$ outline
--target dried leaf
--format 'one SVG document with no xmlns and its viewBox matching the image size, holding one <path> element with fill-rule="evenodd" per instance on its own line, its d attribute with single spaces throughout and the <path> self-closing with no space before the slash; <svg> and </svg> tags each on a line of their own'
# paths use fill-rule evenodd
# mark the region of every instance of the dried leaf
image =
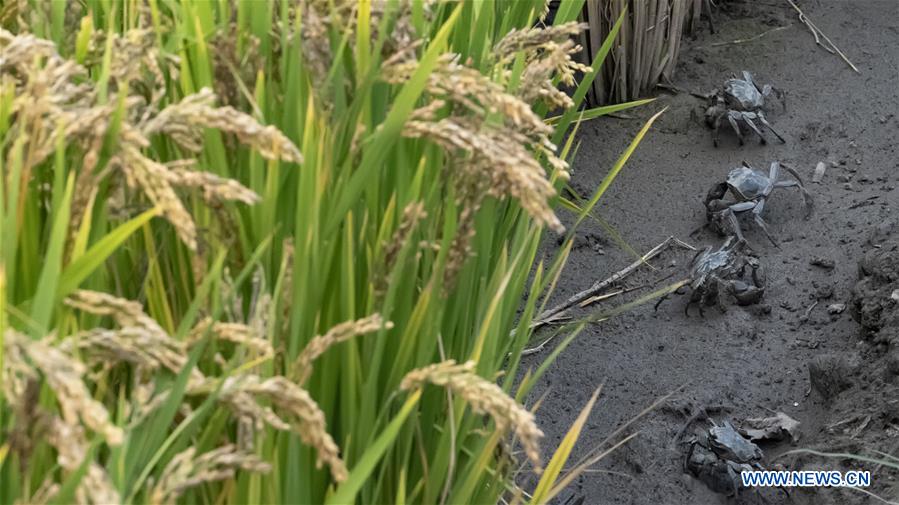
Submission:
<svg viewBox="0 0 899 505">
<path fill-rule="evenodd" d="M 764 418 L 746 419 L 743 425 L 742 433 L 752 441 L 766 440 L 771 441 L 783 440 L 788 438 L 793 441 L 798 441 L 799 437 L 798 427 L 800 423 L 781 412 L 777 412 L 773 417 Z"/>
</svg>

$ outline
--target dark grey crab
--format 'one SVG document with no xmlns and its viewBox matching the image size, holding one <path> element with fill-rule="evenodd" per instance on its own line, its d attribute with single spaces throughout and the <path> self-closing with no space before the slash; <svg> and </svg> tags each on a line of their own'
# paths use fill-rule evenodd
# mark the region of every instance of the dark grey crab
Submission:
<svg viewBox="0 0 899 505">
<path fill-rule="evenodd" d="M 758 303 L 764 295 L 764 277 L 757 259 L 743 253 L 745 242 L 736 240 L 732 235 L 716 250 L 709 246 L 696 254 L 691 263 L 690 280 L 688 287 L 690 291 L 690 298 L 684 309 L 685 314 L 689 316 L 689 306 L 696 304 L 699 309 L 700 316 L 704 315 L 702 307 L 716 303 L 721 311 L 725 313 L 724 297 L 728 295 L 733 296 L 738 305 L 744 306 Z M 655 306 L 656 310 L 667 297 L 661 297 Z M 747 275 L 747 267 L 750 271 Z"/>
<path fill-rule="evenodd" d="M 744 239 L 737 215 L 741 213 L 750 212 L 754 220 L 773 244 L 777 246 L 777 241 L 772 237 L 762 216 L 767 199 L 776 188 L 797 187 L 802 194 L 807 211 L 806 218 L 810 215 L 813 205 L 812 197 L 805 188 L 799 174 L 792 168 L 777 161 L 772 162 L 767 175 L 753 168 L 744 160 L 741 166 L 731 169 L 725 181 L 715 184 L 709 191 L 704 201 L 707 212 L 707 220 L 720 235 L 735 235 L 742 243 Z M 791 174 L 794 180 L 780 180 L 781 167 Z M 728 202 L 723 199 L 729 192 L 733 198 L 734 202 Z"/>
<path fill-rule="evenodd" d="M 712 491 L 737 496 L 742 485 L 740 473 L 757 469 L 764 470 L 760 463 L 763 453 L 757 445 L 743 437 L 729 422 L 725 421 L 721 426 L 715 424 L 704 434 L 691 440 L 684 462 L 684 469 L 706 484 Z"/>
<path fill-rule="evenodd" d="M 763 111 L 765 100 L 773 93 L 782 94 L 770 85 L 758 86 L 749 71 L 742 71 L 742 79 L 735 77 L 727 80 L 722 88 L 714 91 L 706 96 L 709 100 L 709 105 L 705 113 L 705 119 L 708 126 L 712 128 L 714 145 L 718 147 L 718 136 L 721 122 L 726 118 L 739 139 L 740 145 L 744 145 L 744 137 L 740 127 L 741 123 L 746 125 L 758 135 L 762 144 L 768 142 L 756 121 L 769 130 L 782 142 L 787 142 L 769 123 Z"/>
<path fill-rule="evenodd" d="M 689 307 L 693 304 L 698 304 L 700 315 L 703 315 L 703 307 L 716 302 L 722 313 L 726 310 L 723 299 L 728 293 L 734 297 L 738 305 L 751 305 L 760 301 L 764 293 L 764 280 L 758 260 L 743 253 L 744 241 L 734 241 L 734 237 L 730 237 L 715 251 L 710 245 L 701 251 L 694 257 L 691 267 L 690 299 L 685 308 L 685 314 L 689 315 Z M 751 272 L 747 275 L 747 266 Z"/>
</svg>

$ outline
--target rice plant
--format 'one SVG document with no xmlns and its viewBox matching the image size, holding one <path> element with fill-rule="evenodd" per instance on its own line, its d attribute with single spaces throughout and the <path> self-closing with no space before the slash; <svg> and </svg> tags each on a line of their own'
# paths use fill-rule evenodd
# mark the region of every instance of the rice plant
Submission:
<svg viewBox="0 0 899 505">
<path fill-rule="evenodd" d="M 626 17 L 610 54 L 610 64 L 601 69 L 594 82 L 593 92 L 597 103 L 612 103 L 640 98 L 653 90 L 657 83 L 671 81 L 676 67 L 682 35 L 697 28 L 700 15 L 704 10 L 711 17 L 710 0 L 658 0 L 642 1 L 620 0 L 587 0 L 586 17 L 589 24 L 587 43 L 589 47 L 599 47 L 611 31 L 617 20 L 627 11 Z"/>
<path fill-rule="evenodd" d="M 546 502 L 573 476 L 562 470 L 593 400 L 548 463 L 536 412 L 522 404 L 544 369 L 519 371 L 520 354 L 530 338 L 530 319 L 540 310 L 565 261 L 570 239 L 554 258 L 537 257 L 546 229 L 562 234 L 557 191 L 567 178 L 577 116 L 594 117 L 613 109 L 578 110 L 620 22 L 589 66 L 575 62 L 583 1 L 563 1 L 553 26 L 542 26 L 543 1 L 499 0 L 437 4 L 420 0 L 271 2 L 150 0 L 18 1 L 4 3 L 0 17 L 0 503 L 493 503 L 499 500 Z M 541 474 L 536 490 L 519 488 L 521 472 Z M 567 202 L 584 216 L 608 184 L 583 208 Z M 572 97 L 558 90 L 559 83 L 576 89 Z"/>
</svg>

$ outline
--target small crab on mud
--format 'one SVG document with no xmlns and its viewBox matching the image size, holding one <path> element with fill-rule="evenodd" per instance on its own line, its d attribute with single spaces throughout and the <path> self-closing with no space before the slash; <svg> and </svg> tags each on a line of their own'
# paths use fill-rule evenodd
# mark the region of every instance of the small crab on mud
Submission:
<svg viewBox="0 0 899 505">
<path fill-rule="evenodd" d="M 716 251 L 710 246 L 699 252 L 694 258 L 691 266 L 690 299 L 684 309 L 685 314 L 689 316 L 689 307 L 696 303 L 701 317 L 703 313 L 703 306 L 716 303 L 722 312 L 726 311 L 723 299 L 726 294 L 733 295 L 738 305 L 744 306 L 759 303 L 764 293 L 764 278 L 760 270 L 760 265 L 757 259 L 743 253 L 744 242 L 729 237 Z M 751 271 L 750 276 L 745 273 L 748 266 Z"/>
<path fill-rule="evenodd" d="M 691 439 L 684 462 L 684 470 L 688 472 L 707 485 L 712 491 L 728 495 L 738 496 L 742 484 L 740 473 L 745 471 L 764 470 L 760 463 L 763 454 L 758 446 L 741 435 L 729 422 L 725 421 L 722 426 L 716 425 L 713 421 L 711 429 L 701 435 Z"/>
<path fill-rule="evenodd" d="M 744 145 L 744 137 L 739 124 L 745 124 L 758 135 L 762 144 L 768 142 L 755 120 L 769 130 L 783 143 L 787 142 L 769 123 L 763 112 L 765 101 L 773 92 L 782 97 L 782 93 L 770 85 L 758 86 L 749 71 L 742 71 L 742 79 L 734 76 L 726 81 L 723 87 L 705 95 L 696 95 L 703 96 L 709 100 L 709 105 L 705 112 L 705 120 L 707 125 L 712 128 L 714 146 L 718 147 L 718 136 L 721 122 L 726 118 L 739 139 L 740 145 Z"/>
<path fill-rule="evenodd" d="M 690 276 L 686 285 L 690 290 L 690 298 L 684 309 L 684 313 L 689 316 L 689 307 L 695 303 L 699 309 L 700 316 L 704 316 L 703 307 L 716 302 L 721 312 L 727 312 L 723 301 L 726 295 L 733 296 L 738 305 L 744 306 L 758 303 L 764 295 L 764 277 L 758 260 L 743 253 L 745 242 L 730 236 L 718 249 L 708 246 L 696 254 L 691 263 Z M 659 299 L 655 306 L 656 311 L 668 295 Z M 747 275 L 747 266 L 751 272 Z"/>
<path fill-rule="evenodd" d="M 742 243 L 744 239 L 737 217 L 738 213 L 751 212 L 754 220 L 773 244 L 777 246 L 777 241 L 772 237 L 762 216 L 767 199 L 776 188 L 796 187 L 800 190 L 807 210 L 805 218 L 810 216 L 813 204 L 811 196 L 805 188 L 801 178 L 794 169 L 777 161 L 771 163 L 768 175 L 756 170 L 745 161 L 739 166 L 731 169 L 725 181 L 717 183 L 710 189 L 704 201 L 708 223 L 721 235 L 735 235 Z M 791 174 L 795 180 L 779 179 L 781 166 Z M 734 202 L 727 202 L 723 199 L 729 192 L 733 198 Z"/>
</svg>

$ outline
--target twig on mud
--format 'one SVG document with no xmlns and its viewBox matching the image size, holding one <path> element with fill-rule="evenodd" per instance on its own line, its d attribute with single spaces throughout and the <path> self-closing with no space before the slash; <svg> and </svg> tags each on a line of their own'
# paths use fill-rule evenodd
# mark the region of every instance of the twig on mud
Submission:
<svg viewBox="0 0 899 505">
<path fill-rule="evenodd" d="M 793 25 L 791 24 L 783 26 L 779 26 L 761 33 L 749 38 L 732 40 L 733 41 L 718 42 L 711 44 L 706 47 L 718 47 L 728 45 L 733 45 L 747 43 L 758 39 L 768 34 L 789 28 Z"/>
<path fill-rule="evenodd" d="M 692 91 L 687 90 L 679 87 L 669 82 L 665 83 L 659 83 L 655 84 L 657 88 L 663 89 L 672 93 L 677 94 L 685 93 L 700 99 L 704 100 L 708 100 L 715 95 L 715 91 L 708 93 L 703 93 Z"/>
<path fill-rule="evenodd" d="M 642 284 L 637 286 L 627 287 L 608 293 L 594 296 L 578 304 L 579 307 L 586 307 L 594 303 L 605 300 L 623 294 L 630 292 L 655 286 L 669 279 L 675 275 L 675 271 L 654 281 Z"/>
<path fill-rule="evenodd" d="M 837 46 L 818 28 L 792 0 L 786 0 L 799 15 L 799 20 L 808 27 L 815 39 L 816 43 L 832 54 L 838 54 L 856 73 L 861 74 L 859 70 Z M 826 41 L 828 45 L 826 45 L 821 42 L 821 37 Z"/>
<path fill-rule="evenodd" d="M 847 489 L 863 493 L 864 494 L 879 501 L 888 505 L 899 505 L 899 502 L 895 501 L 891 501 L 863 488 L 853 487 L 848 487 Z"/>
<path fill-rule="evenodd" d="M 684 279 L 675 283 L 626 303 L 617 306 L 608 311 L 584 319 L 581 324 L 601 322 L 632 309 L 640 305 L 660 296 L 665 296 L 679 289 L 683 286 L 689 283 L 689 279 Z M 555 332 L 549 337 L 535 347 L 523 350 L 521 355 L 526 356 L 537 353 L 543 350 L 547 344 L 557 337 L 564 329 L 565 329 L 564 327 L 559 331 Z M 558 315 L 553 317 L 552 322 L 557 322 L 564 320 L 572 319 L 570 316 Z M 657 283 L 671 276 L 668 276 L 656 282 Z"/>
<path fill-rule="evenodd" d="M 824 427 L 828 432 L 834 432 L 838 428 L 842 427 L 842 426 L 854 423 L 858 421 L 862 418 L 860 414 L 858 414 L 851 417 L 829 424 Z"/>
<path fill-rule="evenodd" d="M 874 467 L 874 472 L 878 472 L 889 460 L 899 463 L 899 458 L 892 455 L 899 450 L 899 443 L 894 443 L 891 452 L 884 452 L 876 450 L 873 450 L 874 453 L 884 458 L 878 465 Z"/>
<path fill-rule="evenodd" d="M 637 287 L 622 289 L 608 293 L 592 297 L 578 304 L 579 307 L 585 307 L 597 302 L 601 301 L 632 291 L 643 288 L 645 286 L 637 286 Z"/>
<path fill-rule="evenodd" d="M 804 314 L 800 319 L 800 325 L 808 321 L 808 320 L 813 309 L 818 305 L 819 301 L 817 300 L 816 300 L 806 309 Z"/>
<path fill-rule="evenodd" d="M 627 478 L 631 480 L 635 478 L 633 475 L 623 472 L 604 469 L 586 469 L 582 472 L 585 474 L 604 474 L 617 476 Z"/>
<path fill-rule="evenodd" d="M 686 93 L 687 91 L 671 83 L 666 83 L 660 82 L 656 84 L 656 87 L 676 94 L 682 93 Z"/>
<path fill-rule="evenodd" d="M 543 312 L 531 323 L 530 328 L 535 329 L 560 320 L 569 309 L 589 299 L 598 295 L 604 290 L 625 277 L 670 246 L 675 245 L 694 251 L 695 247 L 670 235 L 666 240 L 654 247 L 635 262 L 605 279 L 594 283 L 591 287 L 574 295 L 564 302 Z"/>
<path fill-rule="evenodd" d="M 549 337 L 542 342 L 538 345 L 534 347 L 525 349 L 521 353 L 521 357 L 527 356 L 538 353 L 544 350 L 546 345 L 554 339 L 558 335 L 554 333 L 554 334 Z"/>
</svg>

